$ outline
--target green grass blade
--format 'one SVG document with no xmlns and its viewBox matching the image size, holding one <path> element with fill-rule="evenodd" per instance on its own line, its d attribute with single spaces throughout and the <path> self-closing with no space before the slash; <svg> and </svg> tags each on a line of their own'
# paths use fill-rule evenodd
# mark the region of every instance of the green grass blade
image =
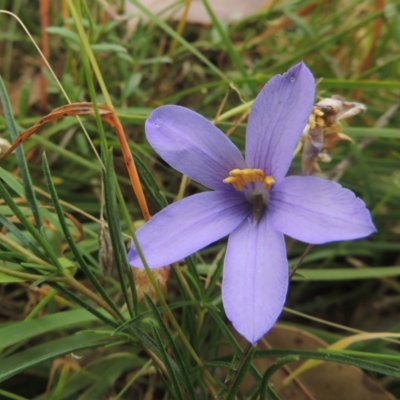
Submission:
<svg viewBox="0 0 400 400">
<path fill-rule="evenodd" d="M 98 291 L 104 299 L 123 321 L 124 317 L 117 306 L 100 283 L 84 259 L 77 247 L 71 235 L 67 225 L 62 207 L 59 201 L 57 193 L 54 186 L 46 155 L 43 153 L 43 168 L 44 174 L 50 195 L 66 240 L 80 267 L 82 269 L 86 276 Z"/>
<path fill-rule="evenodd" d="M 17 160 L 21 173 L 22 180 L 23 180 L 26 198 L 32 210 L 32 213 L 34 217 L 36 226 L 39 232 L 41 230 L 42 224 L 40 216 L 39 209 L 35 193 L 25 157 L 24 155 L 22 146 L 19 146 L 15 151 Z M 18 136 L 18 129 L 13 114 L 11 106 L 3 80 L 0 75 L 0 100 L 3 106 L 3 110 L 11 138 L 14 142 Z"/>
<path fill-rule="evenodd" d="M 97 318 L 84 309 L 73 310 L 65 311 L 55 314 L 46 315 L 32 320 L 17 321 L 13 324 L 5 326 L 0 328 L 0 349 L 26 341 L 36 336 L 49 332 L 67 329 L 71 329 L 97 321 Z"/>
<path fill-rule="evenodd" d="M 248 353 L 240 366 L 238 370 L 234 381 L 231 387 L 226 396 L 226 400 L 234 400 L 242 382 L 247 372 L 250 367 L 255 351 L 255 347 L 253 346 Z"/>
<path fill-rule="evenodd" d="M 165 366 L 168 372 L 169 377 L 172 383 L 174 389 L 173 393 L 170 389 L 170 394 L 177 399 L 183 400 L 184 398 L 183 394 L 181 390 L 180 385 L 177 378 L 176 372 L 172 366 L 170 359 L 163 345 L 160 335 L 155 327 L 153 327 L 152 332 L 159 349 L 160 354 L 162 355 L 162 359 Z"/>
<path fill-rule="evenodd" d="M 159 18 L 145 7 L 137 0 L 128 0 L 133 4 L 145 15 L 153 22 L 163 29 L 167 33 L 181 44 L 190 52 L 194 55 L 208 67 L 214 74 L 218 76 L 226 82 L 230 82 L 230 79 L 212 63 L 200 52 L 175 31 L 166 23 Z"/>
<path fill-rule="evenodd" d="M 331 353 L 329 354 L 311 351 L 300 351 L 293 349 L 285 350 L 287 349 L 273 349 L 269 350 L 257 350 L 254 358 L 270 358 L 285 357 L 290 355 L 299 357 L 301 359 L 308 359 L 327 361 L 335 362 L 352 365 L 359 368 L 369 371 L 393 377 L 399 379 L 400 377 L 400 369 L 382 364 L 344 355 L 339 355 Z"/>
<path fill-rule="evenodd" d="M 284 365 L 290 362 L 297 361 L 299 358 L 295 356 L 290 355 L 282 358 L 268 367 L 264 373 L 262 379 L 260 387 L 260 400 L 267 400 L 268 398 L 268 382 L 271 376 Z"/>
<path fill-rule="evenodd" d="M 103 176 L 104 180 L 104 185 L 105 203 L 108 219 L 107 217 L 111 241 L 114 254 L 114 258 L 118 273 L 122 292 L 131 317 L 135 315 L 135 313 L 132 302 L 132 296 L 129 296 L 127 288 L 127 280 L 126 273 L 130 273 L 130 267 L 127 260 L 126 250 L 123 241 L 121 233 L 122 233 L 119 222 L 119 211 L 116 198 L 115 183 L 115 175 L 113 167 L 113 157 L 112 152 L 109 152 L 105 164 L 106 170 Z"/>
<path fill-rule="evenodd" d="M 400 266 L 395 266 L 393 267 L 371 267 L 359 269 L 347 268 L 341 268 L 335 269 L 331 268 L 327 269 L 306 269 L 300 268 L 298 272 L 303 276 L 301 277 L 293 277 L 293 280 L 298 281 L 340 281 L 355 280 L 376 279 L 400 276 Z"/>
<path fill-rule="evenodd" d="M 37 241 L 42 247 L 52 262 L 58 269 L 62 273 L 64 272 L 64 268 L 62 266 L 59 262 L 50 245 L 47 241 L 44 236 L 40 234 L 36 228 L 29 220 L 14 201 L 13 199 L 3 184 L 0 179 L 0 194 L 6 203 L 14 213 L 27 230 Z"/>
<path fill-rule="evenodd" d="M 165 196 L 160 190 L 154 177 L 145 164 L 140 158 L 133 154 L 134 161 L 137 168 L 140 179 L 146 192 L 150 195 L 151 198 L 157 206 L 159 210 L 165 208 L 168 204 Z"/>
<path fill-rule="evenodd" d="M 236 67 L 240 72 L 244 78 L 248 78 L 249 76 L 245 67 L 242 62 L 242 59 L 234 47 L 226 31 L 218 19 L 211 6 L 208 0 L 201 0 L 212 22 L 213 26 L 218 32 L 222 41 L 223 42 L 228 53 L 234 63 Z M 257 93 L 257 89 L 253 82 L 249 81 L 249 85 L 252 91 L 254 97 Z"/>
<path fill-rule="evenodd" d="M 160 313 L 154 303 L 149 296 L 146 295 L 146 299 L 157 321 L 159 326 L 166 337 L 168 341 L 168 346 L 170 346 L 175 359 L 178 366 L 180 370 L 181 375 L 183 378 L 183 383 L 185 387 L 188 392 L 191 399 L 197 399 L 197 396 L 193 387 L 189 373 L 188 368 L 185 364 L 178 348 L 174 339 L 171 335 Z"/>
<path fill-rule="evenodd" d="M 75 353 L 85 349 L 103 346 L 111 341 L 106 334 L 101 335 L 93 333 L 85 333 L 66 337 L 41 344 L 2 359 L 0 365 L 0 382 L 4 381 L 17 374 L 27 369 L 35 366 L 45 361 L 54 359 L 63 355 L 71 353 Z"/>
<path fill-rule="evenodd" d="M 39 250 L 35 244 L 26 237 L 17 227 L 4 216 L 0 213 L 0 224 L 2 225 L 12 234 L 19 240 L 24 247 L 28 249 L 34 254 L 38 257 L 42 259 L 46 259 L 46 256 L 41 252 Z"/>
</svg>

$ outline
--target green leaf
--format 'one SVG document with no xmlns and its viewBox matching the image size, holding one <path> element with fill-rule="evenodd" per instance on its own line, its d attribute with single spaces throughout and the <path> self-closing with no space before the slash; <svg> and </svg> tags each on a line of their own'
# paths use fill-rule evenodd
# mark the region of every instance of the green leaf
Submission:
<svg viewBox="0 0 400 400">
<path fill-rule="evenodd" d="M 326 354 L 321 352 L 305 351 L 301 351 L 290 349 L 289 350 L 283 349 L 270 349 L 268 350 L 258 350 L 254 358 L 274 358 L 285 357 L 290 355 L 299 357 L 301 359 L 311 359 L 318 360 L 335 362 L 352 365 L 365 370 L 385 375 L 394 377 L 398 379 L 400 378 L 400 369 L 382 364 L 357 358 L 342 355 L 330 354 Z"/>
<path fill-rule="evenodd" d="M 24 155 L 22 145 L 15 149 L 17 161 L 23 182 L 25 194 L 24 197 L 26 197 L 32 211 L 34 217 L 37 231 L 40 231 L 42 226 L 38 205 L 27 163 Z M 0 75 L 0 100 L 3 106 L 3 111 L 10 134 L 12 140 L 15 141 L 18 136 L 18 129 L 13 114 L 11 104 L 3 81 Z"/>
<path fill-rule="evenodd" d="M 83 395 L 78 395 L 77 391 L 76 389 L 75 396 L 69 397 L 78 399 L 78 398 L 90 400 L 91 399 L 104 399 L 104 394 L 111 390 L 115 390 L 115 384 L 118 379 L 124 378 L 124 374 L 132 372 L 132 369 L 136 369 L 139 363 L 137 355 L 131 354 L 124 354 L 118 353 L 111 356 L 103 358 L 95 362 L 101 364 L 95 368 L 91 368 L 90 372 L 86 374 L 84 373 L 80 375 L 90 375 L 94 381 L 89 389 L 85 391 Z M 64 396 L 68 389 L 66 387 L 62 393 Z M 68 380 L 68 386 L 70 386 L 72 379 Z M 72 396 L 75 393 L 71 393 Z"/>
<path fill-rule="evenodd" d="M 28 280 L 8 275 L 2 272 L 0 272 L 0 283 L 10 283 L 23 282 Z M 4 260 L 5 259 L 0 256 L 0 259 Z M 0 340 L 1 338 L 1 330 L 0 332 Z M 0 343 L 2 344 L 1 340 Z"/>
<path fill-rule="evenodd" d="M 236 396 L 236 394 L 239 389 L 240 385 L 244 378 L 251 364 L 254 355 L 255 349 L 254 345 L 251 348 L 246 355 L 246 356 L 239 368 L 237 372 L 233 383 L 228 393 L 227 392 L 226 400 L 234 400 Z"/>
<path fill-rule="evenodd" d="M 75 353 L 85 349 L 103 346 L 110 342 L 109 335 L 90 333 L 81 333 L 44 343 L 33 347 L 2 359 L 0 365 L 0 382 L 4 381 L 17 374 L 27 369 L 35 366 L 46 360 L 51 360 L 63 355 L 70 353 Z"/>
<path fill-rule="evenodd" d="M 34 254 L 38 257 L 42 259 L 46 259 L 45 255 L 44 255 L 32 241 L 27 238 L 25 234 L 19 230 L 16 226 L 5 217 L 1 214 L 0 215 L 0 224 L 7 228 L 8 231 L 15 236 L 16 239 L 20 241 L 20 243 L 28 249 Z M 19 255 L 20 258 L 26 259 L 26 257 Z"/>
<path fill-rule="evenodd" d="M 127 53 L 127 52 L 126 48 L 120 45 L 112 43 L 97 43 L 95 44 L 91 44 L 91 47 L 94 52 L 110 52 L 123 53 Z"/>
<path fill-rule="evenodd" d="M 0 328 L 0 349 L 26 341 L 36 336 L 52 331 L 63 330 L 69 328 L 75 328 L 79 326 L 88 324 L 99 320 L 92 314 L 84 309 L 80 309 L 76 310 L 65 311 L 30 320 L 22 321 L 16 321 L 11 324 L 4 327 Z"/>
<path fill-rule="evenodd" d="M 164 347 L 160 336 L 156 328 L 154 326 L 152 330 L 153 331 L 153 335 L 158 346 L 160 354 L 162 355 L 162 359 L 167 370 L 173 386 L 174 388 L 174 392 L 170 391 L 176 398 L 183 400 L 184 397 L 180 388 L 180 385 L 178 381 L 176 372 L 172 365 L 170 358 L 167 353 Z"/>
<path fill-rule="evenodd" d="M 76 32 L 64 27 L 60 27 L 52 26 L 53 27 L 48 27 L 47 26 L 46 31 L 51 34 L 57 35 L 65 39 L 70 40 L 76 43 L 77 44 L 79 44 L 79 37 Z"/>
<path fill-rule="evenodd" d="M 58 260 L 44 236 L 40 233 L 18 205 L 14 201 L 12 197 L 0 179 L 0 194 L 3 199 L 13 212 L 20 222 L 27 230 L 37 241 L 51 258 L 52 261 L 61 269 L 63 268 L 58 264 Z"/>
<path fill-rule="evenodd" d="M 150 297 L 146 295 L 146 299 L 162 331 L 168 340 L 168 344 L 171 348 L 173 354 L 177 364 L 179 368 L 179 372 L 183 379 L 183 383 L 185 387 L 188 392 L 191 399 L 197 399 L 198 397 L 195 392 L 190 376 L 188 372 L 188 366 L 184 362 L 181 354 L 178 348 L 174 339 L 171 335 L 168 328 L 165 323 L 161 315 L 156 306 Z"/>
<path fill-rule="evenodd" d="M 135 312 L 133 307 L 132 296 L 129 295 L 127 288 L 127 277 L 125 271 L 131 272 L 127 259 L 127 254 L 121 233 L 122 233 L 119 220 L 119 212 L 116 195 L 115 184 L 115 173 L 113 167 L 113 153 L 110 151 L 107 156 L 105 163 L 106 170 L 103 176 L 104 182 L 104 189 L 105 203 L 110 236 L 116 266 L 118 272 L 121 289 L 131 317 L 135 315 Z"/>
<path fill-rule="evenodd" d="M 387 128 L 355 127 L 345 127 L 342 131 L 352 137 L 371 137 L 375 138 L 394 139 L 400 139 L 400 129 Z"/>
<path fill-rule="evenodd" d="M 32 82 L 31 80 L 27 80 L 24 84 L 21 91 L 21 95 L 19 103 L 18 118 L 20 119 L 25 118 L 26 115 L 29 107 L 29 99 L 31 90 Z"/>
<path fill-rule="evenodd" d="M 23 197 L 24 195 L 24 189 L 22 184 L 18 181 L 15 178 L 12 174 L 0 167 L 0 174 L 1 178 L 9 187 L 13 189 L 13 190 L 18 196 Z"/>
<path fill-rule="evenodd" d="M 214 12 L 210 4 L 209 0 L 202 0 L 203 5 L 207 12 L 212 22 L 212 26 L 217 30 L 220 37 L 228 53 L 236 67 L 240 72 L 245 79 L 249 76 L 247 71 L 242 61 L 242 58 L 236 50 L 231 41 L 226 31 Z M 249 85 L 251 89 L 254 96 L 257 94 L 257 89 L 253 82 L 249 81 Z"/>
<path fill-rule="evenodd" d="M 140 0 L 128 0 L 135 6 L 154 23 L 156 24 L 174 39 L 200 60 L 215 74 L 227 82 L 230 82 L 230 79 L 206 57 L 191 44 L 188 42 L 180 35 L 165 22 L 156 15 L 151 12 L 151 11 L 141 4 Z"/>
<path fill-rule="evenodd" d="M 134 161 L 138 171 L 141 181 L 145 190 L 156 204 L 160 210 L 166 207 L 168 203 L 164 195 L 160 190 L 153 176 L 149 170 L 146 165 L 140 158 L 133 154 Z"/>
<path fill-rule="evenodd" d="M 268 382 L 271 376 L 279 369 L 284 365 L 291 362 L 296 361 L 299 359 L 297 356 L 292 355 L 281 358 L 277 361 L 269 366 L 264 373 L 263 376 L 260 387 L 260 400 L 267 400 L 268 388 Z"/>
<path fill-rule="evenodd" d="M 291 280 L 298 281 L 337 281 L 352 280 L 375 279 L 400 276 L 400 266 L 396 266 L 392 267 L 371 267 L 359 269 L 344 268 L 336 269 L 306 269 L 300 268 L 301 277 L 295 275 Z"/>
<path fill-rule="evenodd" d="M 43 154 L 43 169 L 50 195 L 58 217 L 62 230 L 71 250 L 75 257 L 80 267 L 90 281 L 98 291 L 103 298 L 117 314 L 123 319 L 123 316 L 116 304 L 114 303 L 96 277 L 86 262 L 75 243 L 71 235 L 67 225 L 62 207 L 59 201 L 57 193 L 54 186 L 46 156 L 47 155 Z M 64 267 L 68 267 L 65 264 Z"/>
</svg>

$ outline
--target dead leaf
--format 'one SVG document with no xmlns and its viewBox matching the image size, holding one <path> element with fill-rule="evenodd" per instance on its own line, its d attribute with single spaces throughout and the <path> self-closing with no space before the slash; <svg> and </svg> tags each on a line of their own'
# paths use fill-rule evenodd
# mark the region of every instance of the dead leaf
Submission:
<svg viewBox="0 0 400 400">
<path fill-rule="evenodd" d="M 349 365 L 332 362 L 325 362 L 310 370 L 304 372 L 286 387 L 282 387 L 282 381 L 294 370 L 307 361 L 301 360 L 286 365 L 278 370 L 271 378 L 270 382 L 282 400 L 396 400 L 393 396 L 359 368 Z M 263 349 L 267 348 L 303 350 L 315 351 L 321 348 L 327 348 L 328 344 L 316 336 L 306 331 L 286 325 L 277 324 L 257 346 Z M 253 363 L 261 373 L 265 371 L 276 359 L 254 359 Z M 249 373 L 241 385 L 240 391 L 242 395 L 249 391 L 255 383 L 253 379 Z M 234 332 L 236 338 L 243 348 L 247 342 Z M 231 354 L 233 350 L 225 347 L 221 350 L 223 355 Z"/>
</svg>

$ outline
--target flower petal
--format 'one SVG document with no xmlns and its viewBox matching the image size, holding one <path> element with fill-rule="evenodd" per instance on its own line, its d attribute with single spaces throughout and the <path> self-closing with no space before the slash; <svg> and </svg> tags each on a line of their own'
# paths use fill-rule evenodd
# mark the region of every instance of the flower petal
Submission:
<svg viewBox="0 0 400 400">
<path fill-rule="evenodd" d="M 239 227 L 230 235 L 225 260 L 222 287 L 222 297 L 225 311 L 227 316 L 232 322 L 237 331 L 253 344 L 258 340 L 273 326 L 281 312 L 286 298 L 288 283 L 288 265 L 283 235 L 275 231 L 267 215 L 266 213 L 256 225 L 249 217 L 245 219 Z"/>
<path fill-rule="evenodd" d="M 213 242 L 231 233 L 251 212 L 249 204 L 241 193 L 234 194 L 225 191 L 207 192 L 194 195 L 172 204 L 158 213 L 135 233 L 148 263 L 151 268 L 157 268 L 178 261 Z M 143 267 L 142 263 L 133 243 L 128 255 L 128 260 L 133 267 Z"/>
<path fill-rule="evenodd" d="M 270 192 L 269 211 L 273 225 L 277 230 L 294 238 L 312 244 L 318 244 L 333 241 L 350 240 L 365 237 L 376 231 L 369 212 L 364 202 L 349 190 L 334 182 L 315 177 L 290 176 L 274 186 Z"/>
<path fill-rule="evenodd" d="M 175 169 L 207 187 L 215 190 L 222 189 L 231 190 L 231 185 L 227 185 L 222 182 L 228 175 L 231 170 L 237 168 L 242 169 L 247 167 L 242 155 L 238 149 L 225 134 L 224 134 L 208 120 L 195 112 L 180 106 L 167 105 L 155 109 L 145 124 L 147 138 L 151 145 L 164 160 Z"/>
<path fill-rule="evenodd" d="M 258 168 L 263 170 L 266 174 L 270 175 L 277 181 L 283 179 L 286 174 L 291 162 L 295 148 L 306 125 L 310 116 L 314 102 L 315 88 L 314 78 L 304 63 L 300 63 L 289 70 L 286 74 L 273 77 L 265 86 L 255 100 L 249 119 L 247 128 L 246 161 L 250 168 Z"/>
</svg>

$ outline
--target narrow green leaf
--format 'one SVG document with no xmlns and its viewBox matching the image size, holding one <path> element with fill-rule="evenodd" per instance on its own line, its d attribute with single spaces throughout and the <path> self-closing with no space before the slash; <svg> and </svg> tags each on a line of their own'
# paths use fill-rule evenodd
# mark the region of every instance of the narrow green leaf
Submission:
<svg viewBox="0 0 400 400">
<path fill-rule="evenodd" d="M 300 268 L 299 272 L 304 276 L 302 277 L 293 276 L 292 280 L 299 281 L 337 281 L 354 280 L 375 279 L 400 276 L 400 266 L 395 266 L 393 267 L 373 267 L 358 269 L 347 268 L 333 269 L 306 269 Z"/>
<path fill-rule="evenodd" d="M 21 95 L 19 103 L 18 118 L 18 119 L 22 119 L 26 116 L 29 106 L 29 99 L 31 90 L 32 82 L 31 80 L 27 80 L 24 84 L 21 90 Z"/>
<path fill-rule="evenodd" d="M 96 44 L 91 44 L 91 47 L 94 52 L 110 52 L 123 53 L 127 53 L 127 52 L 126 48 L 121 45 L 116 44 L 112 43 L 94 43 Z"/>
<path fill-rule="evenodd" d="M 79 36 L 73 31 L 67 28 L 63 27 L 50 26 L 52 27 L 46 27 L 46 31 L 51 34 L 57 35 L 65 39 L 70 40 L 77 44 L 79 44 Z"/>
<path fill-rule="evenodd" d="M 4 381 L 17 374 L 44 361 L 54 359 L 57 357 L 70 353 L 76 353 L 85 349 L 103 346 L 111 341 L 107 335 L 100 335 L 92 333 L 87 334 L 77 334 L 41 344 L 2 359 L 0 365 L 0 382 Z"/>
<path fill-rule="evenodd" d="M 10 194 L 5 187 L 0 178 L 0 195 L 6 203 L 14 213 L 20 222 L 37 241 L 47 253 L 53 263 L 58 267 L 60 271 L 63 269 L 59 262 L 50 245 L 45 238 L 36 228 L 29 220 L 19 207 L 14 201 Z"/>
<path fill-rule="evenodd" d="M 252 346 L 239 368 L 236 375 L 235 379 L 226 396 L 226 400 L 234 400 L 241 384 L 251 364 L 255 352 L 255 348 L 256 347 Z"/>
<path fill-rule="evenodd" d="M 242 354 L 243 350 L 231 332 L 226 324 L 222 319 L 219 313 L 215 311 L 213 307 L 209 307 L 208 310 L 224 335 L 227 339 L 229 343 L 237 354 Z M 255 366 L 251 363 L 249 370 L 252 376 L 256 382 L 260 382 L 262 378 L 261 374 Z M 275 400 L 279 400 L 279 398 L 273 389 L 268 385 L 268 394 L 270 398 Z"/>
<path fill-rule="evenodd" d="M 0 215 L 0 224 L 1 224 L 12 234 L 20 241 L 23 246 L 30 250 L 31 252 L 37 256 L 42 259 L 46 259 L 46 257 L 31 240 L 28 239 L 24 233 L 19 230 L 16 226 L 1 214 Z"/>
<path fill-rule="evenodd" d="M 63 285 L 56 283 L 52 283 L 51 286 L 74 302 L 76 303 L 97 317 L 97 318 L 113 328 L 117 328 L 119 325 L 115 320 L 111 319 L 105 314 L 100 310 L 94 307 L 86 301 L 84 300 L 73 292 L 67 289 Z"/>
<path fill-rule="evenodd" d="M 23 186 L 11 173 L 0 167 L 0 174 L 1 178 L 18 196 L 23 197 L 24 195 L 24 190 Z"/>
<path fill-rule="evenodd" d="M 313 41 L 312 45 L 305 46 L 298 51 L 291 54 L 284 60 L 278 63 L 274 63 L 273 67 L 267 68 L 266 71 L 278 71 L 291 65 L 295 63 L 304 58 L 305 55 L 310 54 L 321 48 L 327 48 L 328 44 L 333 43 L 339 40 L 347 35 L 351 32 L 364 26 L 370 22 L 381 17 L 384 12 L 383 10 L 375 13 L 369 13 L 366 17 L 362 19 L 358 19 L 356 23 L 352 25 L 340 30 L 336 33 L 329 35 L 327 35 L 320 40 Z"/>
<path fill-rule="evenodd" d="M 260 400 L 267 400 L 268 398 L 268 383 L 271 376 L 279 369 L 284 365 L 291 362 L 300 360 L 299 359 L 299 357 L 291 355 L 282 358 L 268 367 L 264 373 L 262 379 L 260 387 Z"/>
<path fill-rule="evenodd" d="M 23 151 L 22 144 L 15 151 L 18 165 L 20 169 L 25 191 L 26 198 L 32 210 L 37 230 L 40 231 L 42 226 L 38 205 L 32 182 L 25 157 Z M 13 114 L 11 104 L 3 81 L 0 75 L 0 100 L 3 107 L 3 111 L 10 134 L 12 140 L 15 141 L 18 136 L 18 129 Z"/>
<path fill-rule="evenodd" d="M 185 261 L 186 261 L 188 268 L 189 274 L 188 276 L 190 277 L 193 284 L 201 300 L 202 299 L 204 298 L 204 291 L 203 284 L 200 277 L 194 260 L 194 256 L 188 256 L 190 257 L 186 257 Z"/>
<path fill-rule="evenodd" d="M 128 373 L 134 370 L 142 368 L 144 363 L 146 366 L 145 360 L 141 360 L 138 356 L 130 352 L 119 352 L 119 353 L 104 357 L 100 359 L 71 376 L 68 380 L 68 384 L 64 389 L 61 396 L 55 400 L 87 399 L 102 399 L 105 392 L 104 386 L 109 387 L 113 385 L 118 377 L 122 377 L 124 373 Z M 35 397 L 35 400 L 47 400 L 44 395 Z M 103 393 L 98 394 L 97 388 L 103 389 Z M 84 390 L 90 388 L 82 395 Z M 125 400 L 126 396 L 119 399 Z M 116 400 L 118 398 L 112 397 Z"/>
<path fill-rule="evenodd" d="M 1 389 L 0 390 L 0 395 L 2 395 L 4 399 L 19 400 L 28 400 L 27 398 L 23 397 L 20 396 L 5 390 Z"/>
<path fill-rule="evenodd" d="M 179 368 L 180 373 L 183 378 L 183 383 L 185 387 L 188 392 L 191 399 L 198 399 L 196 394 L 193 386 L 192 381 L 188 372 L 188 368 L 185 364 L 183 360 L 182 356 L 176 344 L 176 342 L 171 335 L 168 328 L 165 323 L 158 309 L 150 297 L 146 295 L 146 299 L 162 331 L 168 340 L 168 344 L 171 348 L 173 354 L 177 364 Z"/>
<path fill-rule="evenodd" d="M 12 324 L 0 328 L 0 349 L 26 341 L 34 337 L 48 332 L 67 329 L 68 328 L 76 328 L 82 325 L 83 326 L 98 320 L 93 314 L 84 309 L 73 310 L 65 311 L 54 314 L 48 315 L 31 320 L 20 321 L 16 321 Z"/>
<path fill-rule="evenodd" d="M 134 161 L 136 166 L 142 183 L 145 190 L 150 196 L 159 209 L 160 210 L 166 207 L 168 203 L 164 195 L 160 190 L 153 176 L 149 170 L 146 165 L 140 158 L 133 154 Z"/>
<path fill-rule="evenodd" d="M 365 370 L 385 375 L 394 377 L 398 379 L 400 378 L 400 369 L 382 364 L 357 358 L 348 356 L 332 354 L 325 354 L 320 352 L 306 351 L 300 351 L 292 349 L 287 350 L 285 349 L 270 349 L 268 350 L 258 350 L 253 358 L 272 358 L 285 357 L 290 355 L 299 357 L 301 359 L 311 359 L 318 360 L 335 362 L 352 365 Z"/>
<path fill-rule="evenodd" d="M 2 272 L 0 272 L 0 283 L 10 283 L 23 282 L 27 280 L 25 279 L 24 279 L 8 275 Z M 4 260 L 4 258 L 0 256 L 0 260 Z M 1 338 L 1 332 L 0 334 L 0 340 Z M 0 343 L 2 344 L 1 340 Z"/>
<path fill-rule="evenodd" d="M 122 232 L 119 221 L 119 211 L 116 199 L 115 184 L 115 175 L 113 167 L 113 157 L 112 152 L 109 152 L 105 164 L 106 169 L 103 176 L 104 182 L 105 203 L 107 214 L 107 218 L 116 267 L 118 272 L 121 289 L 131 317 L 135 315 L 135 313 L 132 302 L 132 298 L 129 294 L 127 288 L 127 280 L 125 271 L 131 270 L 130 269 L 127 259 L 126 252 L 121 233 Z"/>
<path fill-rule="evenodd" d="M 356 127 L 345 127 L 342 131 L 352 137 L 358 138 L 359 137 L 368 137 L 388 139 L 400 139 L 400 129 L 388 128 Z"/>
<path fill-rule="evenodd" d="M 49 279 L 54 277 L 58 275 L 57 273 L 51 273 L 44 275 L 40 278 L 33 282 L 30 286 L 32 289 L 44 283 L 48 282 Z"/>
<path fill-rule="evenodd" d="M 164 347 L 160 336 L 156 328 L 153 326 L 152 332 L 159 349 L 160 354 L 162 355 L 162 359 L 167 370 L 173 386 L 175 390 L 172 394 L 170 390 L 170 394 L 179 399 L 183 400 L 184 397 L 180 388 L 180 385 L 178 381 L 176 373 L 170 361 L 170 358 L 167 353 Z"/>
<path fill-rule="evenodd" d="M 159 18 L 149 10 L 141 4 L 141 2 L 137 0 L 128 0 L 133 4 L 145 15 L 153 22 L 163 29 L 167 33 L 176 40 L 182 45 L 190 52 L 200 60 L 215 74 L 221 78 L 226 82 L 230 82 L 230 79 L 211 62 L 199 51 L 187 41 L 166 23 Z"/>
<path fill-rule="evenodd" d="M 84 259 L 76 245 L 72 237 L 67 225 L 62 207 L 59 201 L 57 193 L 54 186 L 46 156 L 47 155 L 43 154 L 43 168 L 44 174 L 50 195 L 58 217 L 59 222 L 69 246 L 77 261 L 80 267 L 84 272 L 86 276 L 98 291 L 103 298 L 123 321 L 125 319 L 117 306 L 100 283 Z"/>
<path fill-rule="evenodd" d="M 248 78 L 248 74 L 246 69 L 242 62 L 242 57 L 238 53 L 234 47 L 226 31 L 217 17 L 212 8 L 208 0 L 201 0 L 212 22 L 212 25 L 218 32 L 222 41 L 223 42 L 228 53 L 234 63 L 244 78 Z M 253 82 L 249 81 L 250 87 L 254 96 L 257 94 L 257 89 Z"/>
<path fill-rule="evenodd" d="M 108 357 L 104 357 L 102 360 L 98 360 L 95 362 L 101 364 L 95 369 L 91 369 L 89 374 L 95 378 L 91 386 L 82 395 L 76 394 L 68 398 L 84 399 L 88 400 L 93 399 L 104 399 L 104 394 L 115 389 L 116 385 L 119 385 L 118 379 L 124 379 L 126 373 L 130 374 L 134 368 L 135 370 L 138 366 L 137 356 L 133 354 L 128 354 L 123 357 L 120 356 L 120 352 Z M 61 393 L 64 394 L 68 389 L 67 388 Z M 69 386 L 71 380 L 68 380 L 68 386 Z"/>
</svg>

